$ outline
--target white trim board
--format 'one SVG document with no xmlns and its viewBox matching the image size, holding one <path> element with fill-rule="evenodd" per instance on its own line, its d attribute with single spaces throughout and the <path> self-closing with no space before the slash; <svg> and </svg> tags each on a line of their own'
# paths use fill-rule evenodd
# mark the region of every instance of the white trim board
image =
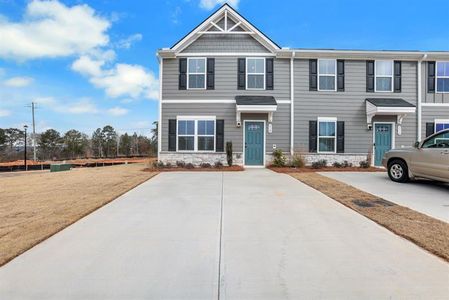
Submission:
<svg viewBox="0 0 449 300">
<path fill-rule="evenodd" d="M 210 57 L 224 56 L 239 57 L 250 57 L 254 56 L 261 57 L 274 57 L 277 55 L 267 52 L 268 53 L 261 52 L 263 53 L 253 52 L 215 52 L 193 53 L 189 53 L 183 52 L 185 53 L 179 53 L 175 55 L 178 57 L 205 57 L 203 56 Z"/>
<path fill-rule="evenodd" d="M 449 107 L 449 103 L 422 103 L 421 106 L 426 107 Z"/>
<path fill-rule="evenodd" d="M 215 100 L 211 99 L 200 100 L 194 99 L 196 100 L 191 100 L 171 99 L 166 99 L 161 101 L 163 104 L 165 103 L 169 104 L 170 103 L 176 104 L 174 103 L 199 104 L 219 104 L 228 103 L 235 104 L 237 100 L 231 99 L 219 99 Z M 276 100 L 277 104 L 291 104 L 291 100 Z"/>
</svg>

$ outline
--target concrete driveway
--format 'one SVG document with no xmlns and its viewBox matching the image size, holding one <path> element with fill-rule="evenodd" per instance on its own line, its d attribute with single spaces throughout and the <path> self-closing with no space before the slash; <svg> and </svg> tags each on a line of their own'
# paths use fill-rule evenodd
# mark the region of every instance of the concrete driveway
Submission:
<svg viewBox="0 0 449 300">
<path fill-rule="evenodd" d="M 377 196 L 398 204 L 404 206 L 449 223 L 449 184 L 444 184 L 426 180 L 413 181 L 405 184 L 396 183 L 390 180 L 386 172 L 370 172 L 365 173 L 355 172 L 323 172 L 320 174 L 340 181 Z"/>
<path fill-rule="evenodd" d="M 162 173 L 47 240 L 0 268 L 0 299 L 396 299 L 446 299 L 449 292 L 449 264 L 332 200 L 285 174 L 277 174 L 267 170 L 252 170 L 244 172 L 224 173 Z"/>
</svg>

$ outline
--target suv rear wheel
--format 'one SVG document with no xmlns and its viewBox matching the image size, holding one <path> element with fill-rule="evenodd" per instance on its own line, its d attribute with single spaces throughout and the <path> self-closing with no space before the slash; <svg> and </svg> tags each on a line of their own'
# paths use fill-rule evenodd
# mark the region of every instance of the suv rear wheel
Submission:
<svg viewBox="0 0 449 300">
<path fill-rule="evenodd" d="M 404 183 L 408 181 L 409 180 L 407 164 L 402 160 L 397 159 L 392 161 L 391 161 L 388 166 L 388 174 L 390 179 L 395 182 Z"/>
</svg>

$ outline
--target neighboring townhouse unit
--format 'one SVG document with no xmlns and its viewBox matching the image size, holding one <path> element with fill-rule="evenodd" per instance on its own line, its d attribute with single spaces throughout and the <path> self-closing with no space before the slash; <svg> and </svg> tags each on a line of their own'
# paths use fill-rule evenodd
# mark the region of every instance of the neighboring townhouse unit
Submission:
<svg viewBox="0 0 449 300">
<path fill-rule="evenodd" d="M 172 47 L 159 50 L 160 80 L 159 160 L 172 163 L 179 161 L 195 163 L 226 161 L 225 143 L 232 141 L 235 163 L 247 166 L 263 166 L 269 164 L 274 149 L 281 149 L 286 154 L 301 153 L 308 162 L 325 159 L 330 163 L 348 161 L 358 165 L 372 152 L 372 165 L 379 165 L 384 152 L 392 148 L 411 146 L 417 141 L 434 132 L 449 127 L 449 52 L 323 50 L 281 48 L 232 8 L 225 4 Z"/>
</svg>

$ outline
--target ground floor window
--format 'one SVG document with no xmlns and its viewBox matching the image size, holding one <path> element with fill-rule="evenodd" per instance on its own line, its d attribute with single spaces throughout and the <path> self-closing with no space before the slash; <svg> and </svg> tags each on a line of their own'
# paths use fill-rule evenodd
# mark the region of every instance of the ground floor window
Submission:
<svg viewBox="0 0 449 300">
<path fill-rule="evenodd" d="M 211 152 L 215 152 L 215 117 L 178 117 L 177 122 L 177 129 L 178 151 L 188 151 Z"/>
<path fill-rule="evenodd" d="M 318 148 L 318 153 L 336 153 L 336 128 L 337 118 L 318 118 Z"/>
<path fill-rule="evenodd" d="M 449 119 L 439 119 L 435 120 L 435 132 L 437 132 L 441 131 L 445 129 L 449 129 Z"/>
</svg>

